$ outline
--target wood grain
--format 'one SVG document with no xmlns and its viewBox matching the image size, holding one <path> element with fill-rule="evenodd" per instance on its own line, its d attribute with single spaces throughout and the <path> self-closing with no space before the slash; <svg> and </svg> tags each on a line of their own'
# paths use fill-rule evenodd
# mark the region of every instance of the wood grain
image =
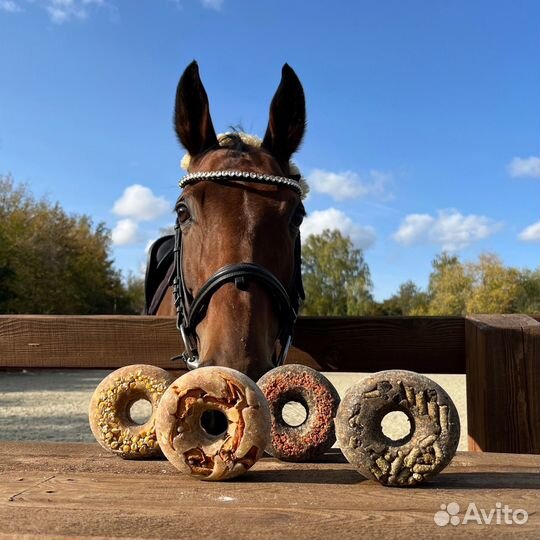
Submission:
<svg viewBox="0 0 540 540">
<path fill-rule="evenodd" d="M 458 317 L 307 317 L 299 320 L 295 334 L 294 345 L 312 357 L 317 362 L 316 367 L 324 371 L 368 372 L 389 369 L 407 369 L 423 373 L 465 373 L 464 336 L 464 319 Z"/>
<path fill-rule="evenodd" d="M 540 453 L 540 323 L 531 317 L 520 315 L 476 315 L 467 318 L 466 325 L 467 397 L 468 411 L 469 450 L 499 452 Z"/>
<path fill-rule="evenodd" d="M 147 363 L 170 369 L 180 369 L 183 365 L 178 361 L 174 362 L 170 359 L 183 351 L 179 335 L 175 327 L 174 319 L 138 316 L 0 316 L 0 368 L 116 368 L 135 363 Z M 361 371 L 366 372 L 397 368 L 430 373 L 465 373 L 464 322 L 462 318 L 440 317 L 319 318 L 307 317 L 298 319 L 294 341 L 287 363 L 301 363 L 323 371 Z"/>
<path fill-rule="evenodd" d="M 0 443 L 0 520 L 2 524 L 2 538 L 18 535 L 40 536 L 143 537 L 269 539 L 277 538 L 346 539 L 453 538 L 537 538 L 540 503 L 538 491 L 540 456 L 459 453 L 447 470 L 423 487 L 408 489 L 385 488 L 360 476 L 339 454 L 329 454 L 321 464 L 288 464 L 268 458 L 262 460 L 244 476 L 226 483 L 204 483 L 180 474 L 166 461 L 123 461 L 104 452 L 97 444 L 19 443 Z M 433 520 L 434 513 L 449 502 L 457 502 L 463 510 L 471 501 L 485 509 L 495 508 L 496 502 L 527 510 L 530 520 L 525 525 L 463 525 L 460 536 L 456 527 L 438 527 Z"/>
</svg>

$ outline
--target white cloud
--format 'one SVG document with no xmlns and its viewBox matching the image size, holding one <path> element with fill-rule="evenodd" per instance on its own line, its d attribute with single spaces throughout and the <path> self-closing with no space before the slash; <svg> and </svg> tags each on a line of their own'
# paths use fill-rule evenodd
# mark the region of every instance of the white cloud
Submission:
<svg viewBox="0 0 540 540">
<path fill-rule="evenodd" d="M 409 214 L 403 221 L 398 230 L 393 237 L 396 241 L 405 245 L 409 245 L 413 243 L 418 239 L 425 236 L 428 232 L 435 220 L 433 217 L 427 214 Z"/>
<path fill-rule="evenodd" d="M 434 217 L 428 214 L 409 214 L 402 222 L 399 228 L 393 236 L 394 240 L 404 245 L 420 244 L 425 243 L 439 244 L 444 250 L 455 251 L 464 248 L 477 241 L 487 238 L 500 228 L 501 224 L 496 223 L 486 217 L 472 214 L 465 216 L 456 210 L 443 210 L 438 212 L 438 216 Z"/>
<path fill-rule="evenodd" d="M 357 173 L 351 171 L 335 172 L 327 171 L 320 169 L 314 169 L 308 176 L 308 181 L 315 191 L 328 195 L 337 201 L 340 201 L 355 198 L 360 198 L 372 195 L 382 198 L 387 197 L 386 188 L 388 183 L 391 179 L 391 174 L 375 170 L 370 171 L 368 181 L 361 179 Z"/>
<path fill-rule="evenodd" d="M 0 0 L 0 10 L 5 11 L 10 13 L 14 13 L 22 11 L 21 7 L 13 0 Z"/>
<path fill-rule="evenodd" d="M 85 19 L 88 15 L 90 10 L 96 7 L 102 7 L 106 5 L 104 0 L 10 0 L 0 0 L 0 9 L 12 13 L 22 11 L 22 4 L 33 5 L 42 8 L 48 13 L 50 18 L 54 23 L 61 24 L 73 19 Z"/>
<path fill-rule="evenodd" d="M 46 11 L 53 22 L 57 24 L 62 24 L 72 20 L 81 20 L 86 19 L 94 8 L 101 7 L 107 7 L 111 13 L 111 17 L 117 17 L 117 8 L 114 2 L 102 0 L 0 0 L 0 11 L 12 13 L 23 11 L 22 5 L 34 6 L 38 7 Z M 200 0 L 201 5 L 205 8 L 220 11 L 224 4 L 224 0 Z M 182 7 L 182 0 L 171 0 L 180 8 Z"/>
<path fill-rule="evenodd" d="M 138 230 L 138 224 L 133 220 L 129 218 L 125 219 L 119 220 L 117 224 L 112 231 L 112 238 L 113 244 L 118 246 L 125 245 L 131 245 L 136 243 L 139 241 Z"/>
<path fill-rule="evenodd" d="M 223 6 L 224 2 L 224 0 L 201 0 L 202 6 L 208 9 L 213 9 L 217 11 L 220 11 Z"/>
<path fill-rule="evenodd" d="M 46 7 L 52 21 L 59 24 L 63 23 L 72 19 L 85 19 L 88 15 L 88 8 L 94 6 L 99 7 L 104 5 L 104 0 L 46 0 Z"/>
<path fill-rule="evenodd" d="M 516 157 L 512 159 L 508 166 L 509 174 L 513 177 L 527 177 L 540 178 L 540 157 L 532 156 L 526 158 L 522 158 Z"/>
<path fill-rule="evenodd" d="M 530 242 L 540 242 L 540 221 L 539 221 L 527 227 L 522 231 L 520 232 L 518 236 L 520 240 Z"/>
<path fill-rule="evenodd" d="M 357 225 L 343 212 L 334 208 L 327 208 L 329 209 L 318 211 L 314 211 L 306 217 L 301 227 L 301 233 L 304 239 L 311 235 L 320 234 L 326 229 L 339 230 L 342 234 L 350 237 L 355 245 L 363 249 L 367 249 L 375 242 L 376 236 L 374 229 L 371 227 L 365 227 Z"/>
<path fill-rule="evenodd" d="M 137 184 L 133 184 L 125 189 L 121 197 L 114 203 L 113 212 L 117 215 L 123 217 L 127 217 L 135 221 L 151 221 L 160 217 L 170 210 L 171 206 L 165 198 L 155 196 L 150 188 Z"/>
</svg>

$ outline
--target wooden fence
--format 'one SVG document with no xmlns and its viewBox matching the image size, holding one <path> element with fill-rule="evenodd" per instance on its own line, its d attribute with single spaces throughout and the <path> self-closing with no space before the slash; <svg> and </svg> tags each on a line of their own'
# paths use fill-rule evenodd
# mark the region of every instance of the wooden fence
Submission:
<svg viewBox="0 0 540 540">
<path fill-rule="evenodd" d="M 306 317 L 299 319 L 288 363 L 300 363 L 324 371 L 371 372 L 387 369 L 406 369 L 423 373 L 466 374 L 469 450 L 522 453 L 540 453 L 540 322 L 525 315 L 478 315 L 469 317 L 365 317 L 360 318 Z M 181 370 L 182 364 L 169 360 L 183 350 L 173 319 L 138 316 L 30 316 L 0 316 L 0 368 L 115 368 L 135 363 L 147 363 L 173 370 Z"/>
</svg>

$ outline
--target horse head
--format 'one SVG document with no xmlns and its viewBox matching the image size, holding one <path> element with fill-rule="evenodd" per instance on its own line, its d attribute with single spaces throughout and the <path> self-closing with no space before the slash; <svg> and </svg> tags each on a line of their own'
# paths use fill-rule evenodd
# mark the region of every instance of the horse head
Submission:
<svg viewBox="0 0 540 540">
<path fill-rule="evenodd" d="M 193 62 L 186 69 L 178 83 L 173 124 L 179 140 L 189 154 L 188 175 L 180 182 L 183 189 L 175 208 L 177 213 L 175 294 L 171 294 L 157 314 L 168 314 L 176 298 L 179 325 L 185 341 L 189 361 L 200 366 L 228 366 L 243 372 L 255 380 L 276 365 L 285 356 L 300 300 L 303 296 L 300 268 L 300 225 L 305 214 L 302 202 L 303 186 L 299 175 L 290 162 L 291 155 L 298 149 L 305 131 L 305 99 L 301 83 L 295 73 L 287 64 L 283 65 L 281 82 L 271 102 L 268 125 L 262 142 L 235 132 L 218 137 L 213 126 L 207 94 L 200 78 L 197 63 Z"/>
</svg>

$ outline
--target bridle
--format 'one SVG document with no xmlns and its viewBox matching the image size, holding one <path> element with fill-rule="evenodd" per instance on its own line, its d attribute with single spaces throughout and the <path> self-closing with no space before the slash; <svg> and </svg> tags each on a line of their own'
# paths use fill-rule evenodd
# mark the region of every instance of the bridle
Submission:
<svg viewBox="0 0 540 540">
<path fill-rule="evenodd" d="M 226 283 L 233 283 L 239 290 L 246 290 L 249 281 L 257 282 L 269 292 L 279 313 L 280 328 L 277 338 L 281 347 L 275 363 L 276 367 L 283 364 L 292 341 L 293 331 L 301 301 L 305 298 L 301 274 L 301 245 L 299 232 L 295 246 L 295 257 L 293 274 L 289 288 L 290 294 L 274 274 L 264 267 L 253 263 L 239 263 L 227 265 L 217 270 L 202 286 L 193 298 L 185 286 L 182 261 L 183 253 L 180 223 L 177 218 L 175 226 L 174 265 L 172 287 L 177 316 L 177 327 L 184 343 L 185 351 L 179 356 L 190 370 L 199 367 L 200 361 L 197 345 L 196 327 L 204 318 L 213 294 Z M 188 174 L 179 181 L 179 188 L 205 181 L 221 183 L 235 181 L 284 186 L 297 192 L 302 198 L 305 194 L 300 181 L 286 177 L 234 170 L 223 170 Z"/>
</svg>

